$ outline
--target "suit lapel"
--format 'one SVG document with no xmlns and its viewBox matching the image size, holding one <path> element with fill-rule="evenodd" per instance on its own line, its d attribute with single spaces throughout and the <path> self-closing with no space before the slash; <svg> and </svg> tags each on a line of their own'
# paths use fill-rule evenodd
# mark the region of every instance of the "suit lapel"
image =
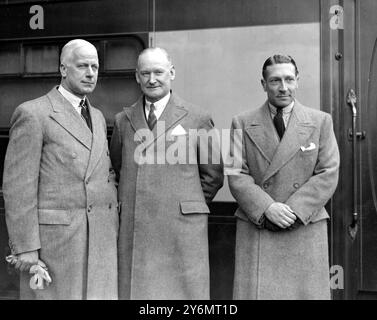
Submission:
<svg viewBox="0 0 377 320">
<path fill-rule="evenodd" d="M 133 107 L 125 109 L 126 115 L 130 122 L 131 126 L 135 132 L 139 142 L 143 144 L 146 149 L 152 144 L 160 137 L 167 132 L 170 128 L 184 117 L 188 112 L 184 107 L 182 102 L 175 94 L 171 94 L 169 101 L 160 117 L 152 131 L 150 136 L 151 138 L 146 140 L 142 138 L 146 130 L 150 130 L 145 119 L 144 106 L 143 101 L 144 97 L 139 98 L 139 100 L 135 103 Z M 139 130 L 143 130 L 140 133 Z"/>
<path fill-rule="evenodd" d="M 314 130 L 315 126 L 312 121 L 308 119 L 301 105 L 296 101 L 286 130 L 284 135 L 277 148 L 270 165 L 267 169 L 264 176 L 263 180 L 267 180 L 272 176 L 290 160 L 297 152 L 300 148 L 310 136 Z"/>
<path fill-rule="evenodd" d="M 92 173 L 101 157 L 105 143 L 106 138 L 107 138 L 102 125 L 102 120 L 98 111 L 93 108 L 89 102 L 89 109 L 92 125 L 93 134 L 92 139 L 92 146 L 87 170 L 86 177 L 89 177 Z"/>
<path fill-rule="evenodd" d="M 47 95 L 47 96 L 51 103 L 53 111 L 49 116 L 53 119 L 58 123 L 68 132 L 88 149 L 91 150 L 92 140 L 92 134 L 90 130 L 87 126 L 84 121 L 69 102 L 60 94 L 55 86 Z"/>
<path fill-rule="evenodd" d="M 270 164 L 272 160 L 275 152 L 279 144 L 279 140 L 272 122 L 271 117 L 267 103 L 265 103 L 254 116 L 245 126 L 246 133 L 249 137 L 254 143 L 259 151 Z"/>
</svg>

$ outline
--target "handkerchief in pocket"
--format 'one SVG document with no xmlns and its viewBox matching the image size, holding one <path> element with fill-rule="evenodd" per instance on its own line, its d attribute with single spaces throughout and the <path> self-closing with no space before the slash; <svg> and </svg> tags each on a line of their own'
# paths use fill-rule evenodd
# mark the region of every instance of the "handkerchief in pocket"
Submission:
<svg viewBox="0 0 377 320">
<path fill-rule="evenodd" d="M 185 129 L 179 124 L 180 125 L 178 125 L 172 130 L 171 135 L 174 136 L 185 135 L 187 133 Z"/>
<path fill-rule="evenodd" d="M 313 142 L 311 142 L 308 147 L 300 146 L 302 147 L 300 147 L 303 152 L 313 150 L 317 147 L 316 146 Z"/>
</svg>

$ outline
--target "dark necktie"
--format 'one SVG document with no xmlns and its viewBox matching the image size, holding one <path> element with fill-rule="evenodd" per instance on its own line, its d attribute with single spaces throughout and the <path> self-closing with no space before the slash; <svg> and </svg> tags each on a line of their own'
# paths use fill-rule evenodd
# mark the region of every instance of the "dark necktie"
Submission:
<svg viewBox="0 0 377 320">
<path fill-rule="evenodd" d="M 155 116 L 154 110 L 155 112 L 155 107 L 153 103 L 150 105 L 150 109 L 147 121 L 148 125 L 151 131 L 155 125 L 157 121 L 156 114 Z"/>
<path fill-rule="evenodd" d="M 277 131 L 280 138 L 281 140 L 283 136 L 285 131 L 285 127 L 283 117 L 283 108 L 277 108 L 277 113 L 274 118 L 273 121 Z"/>
<path fill-rule="evenodd" d="M 85 99 L 84 99 L 80 101 L 81 113 L 81 115 L 86 122 L 90 130 L 92 131 L 92 128 L 91 121 L 87 104 Z"/>
</svg>

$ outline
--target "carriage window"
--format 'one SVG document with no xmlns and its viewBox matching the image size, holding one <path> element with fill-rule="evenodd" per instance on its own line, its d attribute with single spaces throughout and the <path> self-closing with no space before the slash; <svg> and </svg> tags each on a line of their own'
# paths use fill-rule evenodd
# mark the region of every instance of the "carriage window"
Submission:
<svg viewBox="0 0 377 320">
<path fill-rule="evenodd" d="M 38 46 L 24 46 L 25 52 L 24 50 L 25 56 L 25 73 L 57 73 L 59 69 L 59 47 L 56 45 L 42 45 Z"/>
<path fill-rule="evenodd" d="M 20 65 L 19 44 L 14 44 L 16 45 L 9 45 L 1 46 L 0 49 L 0 75 L 9 74 L 15 74 L 20 73 L 21 70 Z"/>
<path fill-rule="evenodd" d="M 124 39 L 109 40 L 105 41 L 105 52 L 104 67 L 105 71 L 126 70 L 135 69 L 138 55 L 143 48 L 141 43 L 137 40 L 133 38 L 122 38 Z"/>
</svg>

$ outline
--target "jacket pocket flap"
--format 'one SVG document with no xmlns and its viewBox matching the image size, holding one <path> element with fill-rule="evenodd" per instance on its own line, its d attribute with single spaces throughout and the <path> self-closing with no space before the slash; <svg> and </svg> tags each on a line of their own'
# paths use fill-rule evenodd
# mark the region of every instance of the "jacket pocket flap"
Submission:
<svg viewBox="0 0 377 320">
<path fill-rule="evenodd" d="M 39 224 L 53 224 L 68 225 L 71 223 L 70 212 L 69 210 L 59 209 L 38 209 L 38 212 Z"/>
<path fill-rule="evenodd" d="M 186 214 L 205 213 L 210 213 L 210 211 L 206 203 L 201 201 L 181 201 L 180 204 L 182 214 Z"/>
</svg>

